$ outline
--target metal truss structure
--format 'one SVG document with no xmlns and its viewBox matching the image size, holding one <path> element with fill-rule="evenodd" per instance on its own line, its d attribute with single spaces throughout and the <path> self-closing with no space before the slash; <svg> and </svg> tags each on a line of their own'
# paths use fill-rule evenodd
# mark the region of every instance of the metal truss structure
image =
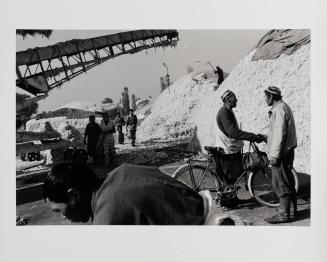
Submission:
<svg viewBox="0 0 327 262">
<path fill-rule="evenodd" d="M 98 65 L 112 58 L 125 54 L 133 54 L 151 48 L 171 46 L 176 46 L 178 40 L 178 32 L 175 30 L 138 30 L 108 35 L 87 39 L 77 39 L 68 41 L 45 47 L 29 49 L 24 51 L 16 52 L 16 75 L 17 73 L 16 86 L 17 86 L 36 96 L 41 95 L 47 95 L 48 91 L 55 88 Z"/>
</svg>

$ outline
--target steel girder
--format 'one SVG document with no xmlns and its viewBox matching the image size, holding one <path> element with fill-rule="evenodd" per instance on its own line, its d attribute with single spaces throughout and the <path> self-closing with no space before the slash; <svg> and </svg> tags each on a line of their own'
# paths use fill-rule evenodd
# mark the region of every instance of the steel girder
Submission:
<svg viewBox="0 0 327 262">
<path fill-rule="evenodd" d="M 17 76 L 16 85 L 17 86 L 34 95 L 46 94 L 50 90 L 61 85 L 65 82 L 112 58 L 125 54 L 133 54 L 150 48 L 172 46 L 176 46 L 178 39 L 178 32 L 175 30 L 138 30 L 108 35 L 87 39 L 76 39 L 45 47 L 29 49 L 24 51 L 16 52 L 16 72 Z"/>
</svg>

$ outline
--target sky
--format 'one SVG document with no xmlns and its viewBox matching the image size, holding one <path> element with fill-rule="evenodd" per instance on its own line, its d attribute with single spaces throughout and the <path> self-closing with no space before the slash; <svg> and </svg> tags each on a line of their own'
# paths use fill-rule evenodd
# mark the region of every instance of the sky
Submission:
<svg viewBox="0 0 327 262">
<path fill-rule="evenodd" d="M 47 98 L 39 101 L 39 112 L 52 110 L 69 103 L 77 101 L 87 101 L 95 103 L 100 103 L 106 97 L 112 98 L 115 103 L 119 101 L 124 87 L 128 86 L 130 97 L 133 93 L 139 98 L 146 98 L 150 96 L 154 98 L 158 96 L 160 92 L 160 77 L 166 75 L 166 70 L 162 63 L 167 64 L 171 81 L 173 82 L 187 73 L 187 66 L 190 65 L 197 71 L 212 71 L 211 67 L 205 63 L 209 60 L 214 66 L 218 65 L 226 72 L 230 72 L 237 63 L 241 59 L 253 48 L 260 39 L 268 30 L 178 30 L 179 34 L 179 40 L 176 47 L 150 49 L 131 55 L 123 55 L 97 66 L 83 74 L 65 83 L 59 88 L 53 89 Z M 16 52 L 30 48 L 46 46 L 73 39 L 82 39 L 89 38 L 121 32 L 127 30 L 54 30 L 49 39 L 37 35 L 34 37 L 28 36 L 24 38 L 20 36 L 16 36 Z M 17 92 L 24 93 L 23 89 L 16 88 Z"/>
</svg>

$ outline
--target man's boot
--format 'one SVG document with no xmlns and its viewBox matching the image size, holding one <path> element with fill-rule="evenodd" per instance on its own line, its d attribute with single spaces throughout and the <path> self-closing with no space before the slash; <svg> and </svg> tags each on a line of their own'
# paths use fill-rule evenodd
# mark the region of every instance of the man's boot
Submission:
<svg viewBox="0 0 327 262">
<path fill-rule="evenodd" d="M 290 219 L 295 219 L 297 214 L 297 197 L 296 192 L 295 192 L 291 194 L 290 203 Z"/>
<path fill-rule="evenodd" d="M 291 222 L 290 217 L 290 195 L 280 198 L 280 203 L 277 214 L 271 217 L 265 219 L 265 221 L 271 224 L 284 223 Z"/>
</svg>

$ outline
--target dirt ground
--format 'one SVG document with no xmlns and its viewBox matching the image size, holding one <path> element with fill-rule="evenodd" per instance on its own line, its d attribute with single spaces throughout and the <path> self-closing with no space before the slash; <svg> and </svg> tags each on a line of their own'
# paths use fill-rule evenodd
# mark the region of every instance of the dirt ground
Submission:
<svg viewBox="0 0 327 262">
<path fill-rule="evenodd" d="M 185 158 L 193 155 L 189 150 L 189 144 L 187 140 L 171 141 L 163 142 L 153 141 L 146 143 L 138 144 L 133 149 L 129 144 L 117 145 L 117 158 L 111 167 L 106 167 L 101 163 L 95 165 L 89 162 L 88 165 L 99 177 L 105 178 L 106 174 L 118 166 L 123 163 L 129 163 L 154 166 L 159 167 L 162 172 L 168 175 L 172 175 L 177 168 L 184 163 Z M 31 172 L 29 175 L 21 176 L 17 181 L 17 200 L 16 215 L 24 218 L 28 225 L 62 225 L 81 224 L 79 223 L 73 223 L 63 219 L 60 214 L 54 213 L 49 209 L 48 205 L 41 200 L 42 179 L 47 173 L 38 171 L 39 174 Z M 270 225 L 264 221 L 265 217 L 273 215 L 276 209 L 263 206 L 255 201 L 251 196 L 249 192 L 245 189 L 244 182 L 241 182 L 241 188 L 239 191 L 239 198 L 245 201 L 236 209 L 230 210 L 226 210 L 220 207 L 217 203 L 214 207 L 216 213 L 222 216 L 229 216 L 233 218 L 237 225 L 246 225 L 259 226 Z M 283 226 L 310 226 L 310 176 L 305 174 L 299 174 L 300 186 L 298 194 L 298 204 L 299 216 L 295 222 L 283 224 Z M 39 167 L 38 170 L 44 170 Z"/>
</svg>

